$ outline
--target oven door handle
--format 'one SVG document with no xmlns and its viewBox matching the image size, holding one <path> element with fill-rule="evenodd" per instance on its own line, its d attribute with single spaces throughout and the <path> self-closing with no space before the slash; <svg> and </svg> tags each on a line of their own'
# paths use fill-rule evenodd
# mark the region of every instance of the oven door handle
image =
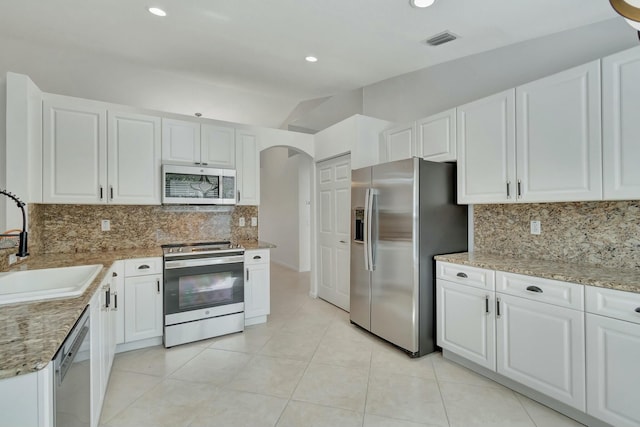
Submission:
<svg viewBox="0 0 640 427">
<path fill-rule="evenodd" d="M 172 269 L 193 267 L 213 265 L 217 265 L 239 263 L 243 263 L 244 259 L 244 256 L 232 256 L 230 257 L 204 258 L 191 259 L 187 260 L 177 260 L 165 261 L 165 269 Z"/>
</svg>

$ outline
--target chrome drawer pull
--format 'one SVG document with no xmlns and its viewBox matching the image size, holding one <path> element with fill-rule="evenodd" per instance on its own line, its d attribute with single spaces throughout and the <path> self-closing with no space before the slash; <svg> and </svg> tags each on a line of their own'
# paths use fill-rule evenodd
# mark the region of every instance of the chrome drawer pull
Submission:
<svg viewBox="0 0 640 427">
<path fill-rule="evenodd" d="M 261 259 L 261 256 L 257 255 L 253 257 L 254 260 L 258 260 Z"/>
<path fill-rule="evenodd" d="M 151 267 L 148 265 L 145 264 L 141 265 L 137 267 L 139 270 L 144 269 L 148 269 Z"/>
<path fill-rule="evenodd" d="M 460 272 L 455 276 L 463 278 L 468 278 L 467 274 L 462 272 Z"/>
<path fill-rule="evenodd" d="M 637 313 L 640 313 L 640 307 L 639 307 L 635 309 L 636 314 Z"/>
<path fill-rule="evenodd" d="M 525 289 L 528 291 L 539 293 L 543 293 L 543 290 L 540 288 L 536 286 L 529 286 Z"/>
</svg>

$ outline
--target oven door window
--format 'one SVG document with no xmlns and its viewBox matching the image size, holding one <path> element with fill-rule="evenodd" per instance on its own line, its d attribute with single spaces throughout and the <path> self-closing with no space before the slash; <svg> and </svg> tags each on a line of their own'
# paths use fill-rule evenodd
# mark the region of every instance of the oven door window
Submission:
<svg viewBox="0 0 640 427">
<path fill-rule="evenodd" d="M 236 263 L 214 266 L 186 268 L 165 271 L 165 313 L 170 314 L 236 303 L 244 301 L 244 286 L 243 263 Z"/>
</svg>

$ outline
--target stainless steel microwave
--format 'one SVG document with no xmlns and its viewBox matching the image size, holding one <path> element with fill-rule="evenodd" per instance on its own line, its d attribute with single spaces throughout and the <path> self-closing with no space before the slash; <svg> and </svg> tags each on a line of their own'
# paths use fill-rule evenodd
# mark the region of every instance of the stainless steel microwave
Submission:
<svg viewBox="0 0 640 427">
<path fill-rule="evenodd" d="M 212 168 L 197 166 L 162 165 L 162 204 L 189 204 L 212 205 L 234 205 L 236 201 L 236 171 L 231 169 Z"/>
</svg>

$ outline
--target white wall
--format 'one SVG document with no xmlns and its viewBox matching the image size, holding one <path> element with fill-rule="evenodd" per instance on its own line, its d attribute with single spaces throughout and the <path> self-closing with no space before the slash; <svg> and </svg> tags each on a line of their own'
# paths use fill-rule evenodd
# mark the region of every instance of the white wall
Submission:
<svg viewBox="0 0 640 427">
<path fill-rule="evenodd" d="M 259 218 L 259 239 L 273 243 L 278 247 L 271 250 L 271 260 L 298 271 L 308 271 L 311 258 L 301 261 L 301 243 L 308 242 L 310 238 L 305 236 L 304 217 L 301 213 L 301 205 L 310 199 L 310 184 L 304 191 L 304 184 L 309 182 L 311 158 L 303 153 L 289 156 L 290 150 L 284 147 L 272 147 L 261 152 L 261 180 Z M 300 181 L 300 175 L 306 167 L 307 173 L 307 181 Z M 302 253 L 307 253 L 310 249 L 303 247 Z M 301 217 L 303 223 L 301 227 Z"/>
<path fill-rule="evenodd" d="M 516 44 L 463 58 L 395 77 L 364 87 L 363 92 L 363 115 L 399 122 L 412 121 L 489 95 L 637 45 L 637 33 L 619 17 L 587 26 Z"/>
<path fill-rule="evenodd" d="M 249 92 L 237 87 L 224 87 L 205 82 L 187 74 L 178 74 L 162 71 L 138 64 L 97 54 L 90 51 L 72 50 L 36 45 L 27 42 L 0 37 L 0 84 L 4 84 L 6 72 L 10 71 L 28 75 L 42 91 L 151 109 L 189 115 L 199 112 L 208 118 L 277 128 L 300 100 L 274 95 Z"/>
</svg>

